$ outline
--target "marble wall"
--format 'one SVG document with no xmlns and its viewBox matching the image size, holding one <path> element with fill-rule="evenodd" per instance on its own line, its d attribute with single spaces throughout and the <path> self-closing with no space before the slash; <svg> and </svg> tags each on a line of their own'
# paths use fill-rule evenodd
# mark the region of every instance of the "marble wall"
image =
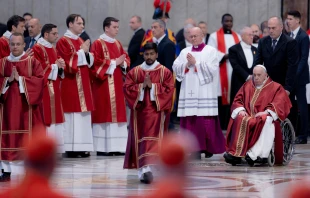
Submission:
<svg viewBox="0 0 310 198">
<path fill-rule="evenodd" d="M 82 15 L 86 20 L 86 29 L 93 41 L 102 33 L 102 23 L 105 17 L 110 16 L 114 16 L 120 20 L 120 30 L 118 38 L 124 45 L 127 45 L 133 33 L 130 29 L 128 25 L 129 20 L 132 15 L 138 15 L 142 17 L 144 28 L 149 28 L 152 21 L 153 9 L 153 0 L 0 0 L 0 21 L 5 23 L 10 16 L 14 14 L 22 15 L 25 12 L 29 12 L 41 20 L 43 24 L 48 23 L 55 23 L 59 28 L 60 35 L 64 33 L 66 29 L 65 19 L 71 13 L 77 13 Z M 213 32 L 221 26 L 221 16 L 225 13 L 229 13 L 233 15 L 234 19 L 234 30 L 239 31 L 243 26 L 255 23 L 259 24 L 263 21 L 272 16 L 279 16 L 281 13 L 281 0 L 172 0 L 172 7 L 169 14 L 171 18 L 168 23 L 168 27 L 175 32 L 182 28 L 184 20 L 189 17 L 196 19 L 198 21 L 207 21 L 209 32 Z"/>
</svg>

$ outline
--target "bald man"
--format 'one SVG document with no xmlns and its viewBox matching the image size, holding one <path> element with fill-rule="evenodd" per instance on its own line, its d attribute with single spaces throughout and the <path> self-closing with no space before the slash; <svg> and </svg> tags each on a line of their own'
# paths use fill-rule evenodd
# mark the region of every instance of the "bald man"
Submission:
<svg viewBox="0 0 310 198">
<path fill-rule="evenodd" d="M 38 40 L 41 36 L 41 31 L 42 25 L 40 24 L 40 20 L 37 18 L 33 18 L 29 20 L 28 25 L 29 37 L 25 38 L 25 42 L 26 44 L 24 49 L 25 51 L 30 48 L 30 49 L 36 44 Z"/>
<path fill-rule="evenodd" d="M 178 34 L 177 32 L 175 39 L 176 37 L 176 42 L 179 43 L 183 41 L 185 41 L 184 31 L 184 27 L 185 27 L 189 24 L 190 24 L 195 27 L 196 25 L 196 23 L 194 19 L 190 18 L 189 18 L 185 20 L 183 28 L 178 31 Z"/>
</svg>

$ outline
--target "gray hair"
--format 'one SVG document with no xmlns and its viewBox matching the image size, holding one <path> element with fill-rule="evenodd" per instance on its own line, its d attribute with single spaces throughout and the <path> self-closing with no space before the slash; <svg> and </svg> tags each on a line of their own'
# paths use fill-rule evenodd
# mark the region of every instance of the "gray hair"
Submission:
<svg viewBox="0 0 310 198">
<path fill-rule="evenodd" d="M 277 16 L 272 16 L 274 17 L 270 17 L 268 21 L 268 23 L 270 19 L 274 18 L 278 20 L 279 26 L 280 24 L 283 28 L 283 23 L 282 18 Z"/>
<path fill-rule="evenodd" d="M 187 31 L 194 27 L 195 27 L 195 26 L 191 24 L 188 24 L 184 26 L 184 29 L 183 34 L 185 35 Z"/>
<path fill-rule="evenodd" d="M 156 20 L 155 21 L 154 19 L 153 24 L 156 23 L 158 23 L 160 27 L 164 27 L 162 28 L 166 29 L 166 24 L 163 20 L 159 19 Z"/>
<path fill-rule="evenodd" d="M 137 20 L 137 22 L 141 23 L 142 21 L 141 17 L 136 15 L 135 15 L 130 18 L 136 18 Z"/>
<path fill-rule="evenodd" d="M 252 29 L 250 27 L 246 26 L 244 27 L 240 30 L 240 35 L 243 35 L 247 29 L 250 29 L 252 32 Z"/>
</svg>

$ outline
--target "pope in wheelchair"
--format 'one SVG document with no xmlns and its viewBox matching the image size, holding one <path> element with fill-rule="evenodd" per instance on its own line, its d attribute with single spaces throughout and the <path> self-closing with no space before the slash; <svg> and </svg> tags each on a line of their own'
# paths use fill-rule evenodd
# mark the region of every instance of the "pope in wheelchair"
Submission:
<svg viewBox="0 0 310 198">
<path fill-rule="evenodd" d="M 226 135 L 226 152 L 224 156 L 226 162 L 234 165 L 242 163 L 242 158 L 245 158 L 248 164 L 252 166 L 256 163 L 268 163 L 269 165 L 278 164 L 287 164 L 292 157 L 294 140 L 294 131 L 288 119 L 286 119 L 290 111 L 291 103 L 287 93 L 281 85 L 273 81 L 268 76 L 266 68 L 262 65 L 254 66 L 252 80 L 247 81 L 240 89 L 235 97 L 231 107 L 231 116 Z"/>
</svg>

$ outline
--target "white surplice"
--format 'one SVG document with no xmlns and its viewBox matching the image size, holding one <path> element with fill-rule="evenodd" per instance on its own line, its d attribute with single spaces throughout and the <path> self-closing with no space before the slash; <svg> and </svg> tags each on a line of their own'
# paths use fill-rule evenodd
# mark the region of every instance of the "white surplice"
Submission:
<svg viewBox="0 0 310 198">
<path fill-rule="evenodd" d="M 217 56 L 217 51 L 215 48 L 206 45 L 201 52 L 193 52 L 192 47 L 188 47 L 182 50 L 179 56 L 174 62 L 173 66 L 173 70 L 176 75 L 176 79 L 180 82 L 182 82 L 179 96 L 178 107 L 178 117 L 195 116 L 218 116 L 218 101 L 217 97 L 218 87 L 219 62 Z M 187 67 L 187 62 L 188 62 L 186 57 L 188 53 L 192 54 L 195 58 L 196 62 L 195 66 L 191 66 Z M 188 72 L 184 71 L 188 69 Z"/>
<path fill-rule="evenodd" d="M 228 51 L 230 47 L 236 44 L 235 42 L 232 34 L 224 34 L 225 46 L 226 52 L 224 53 L 217 51 L 218 53 L 218 58 L 219 62 L 223 58 L 225 54 L 228 54 Z M 232 67 L 229 60 L 227 58 L 226 62 L 228 79 L 228 91 L 227 96 L 230 96 L 231 84 L 232 71 Z M 208 45 L 209 45 L 217 49 L 218 49 L 217 34 L 216 32 L 215 32 L 211 34 L 208 40 Z M 222 96 L 221 88 L 221 84 L 220 77 L 218 79 L 218 96 Z M 237 34 L 239 39 L 240 41 L 241 39 L 241 38 L 239 34 Z M 227 97 L 228 101 L 230 100 L 230 97 Z M 232 102 L 231 100 L 230 102 Z"/>
</svg>

